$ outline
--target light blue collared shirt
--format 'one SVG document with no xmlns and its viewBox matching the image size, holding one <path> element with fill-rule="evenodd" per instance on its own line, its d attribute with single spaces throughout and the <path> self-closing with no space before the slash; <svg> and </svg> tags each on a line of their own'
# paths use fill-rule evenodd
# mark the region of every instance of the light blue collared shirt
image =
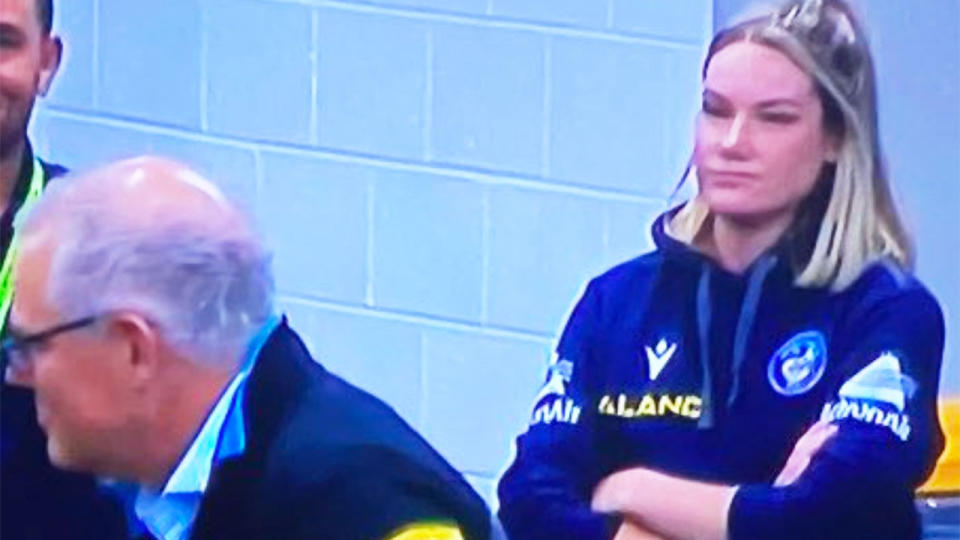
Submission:
<svg viewBox="0 0 960 540">
<path fill-rule="evenodd" d="M 240 454 L 245 450 L 246 438 L 242 406 L 247 379 L 266 341 L 280 323 L 279 317 L 273 316 L 264 325 L 248 346 L 245 360 L 239 371 L 230 381 L 204 422 L 199 432 L 160 492 L 141 487 L 137 496 L 134 509 L 136 514 L 150 532 L 160 540 L 180 540 L 188 538 L 198 511 L 202 497 L 207 487 L 213 466 L 221 461 Z"/>
</svg>

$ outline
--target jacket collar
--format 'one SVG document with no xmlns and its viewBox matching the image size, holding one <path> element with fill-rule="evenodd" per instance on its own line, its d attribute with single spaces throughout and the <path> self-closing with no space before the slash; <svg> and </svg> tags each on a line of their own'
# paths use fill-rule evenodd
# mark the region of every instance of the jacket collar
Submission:
<svg viewBox="0 0 960 540">
<path fill-rule="evenodd" d="M 307 391 L 307 384 L 311 377 L 310 371 L 322 367 L 313 359 L 300 338 L 289 326 L 285 315 L 281 322 L 271 334 L 264 345 L 249 378 L 244 404 L 248 448 L 246 454 L 263 455 L 287 413 L 300 402 L 302 394 Z"/>
<path fill-rule="evenodd" d="M 256 495 L 263 487 L 260 482 L 270 446 L 276 439 L 286 419 L 303 399 L 311 379 L 315 378 L 317 369 L 322 369 L 311 357 L 303 343 L 290 327 L 285 316 L 265 342 L 250 373 L 242 403 L 247 446 L 242 454 L 221 461 L 211 473 L 210 482 L 199 509 L 191 538 L 204 538 L 243 537 L 245 520 L 261 510 L 253 501 L 262 499 Z M 237 516 L 231 523 L 223 523 L 219 518 L 226 515 Z"/>
</svg>

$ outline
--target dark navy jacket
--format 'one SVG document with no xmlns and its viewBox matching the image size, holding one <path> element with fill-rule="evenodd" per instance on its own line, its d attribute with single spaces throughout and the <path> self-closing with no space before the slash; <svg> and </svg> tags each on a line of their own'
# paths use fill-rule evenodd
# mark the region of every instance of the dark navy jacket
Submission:
<svg viewBox="0 0 960 540">
<path fill-rule="evenodd" d="M 426 522 L 456 524 L 466 540 L 487 540 L 490 535 L 490 515 L 485 504 L 464 479 L 436 451 L 384 403 L 330 373 L 313 360 L 299 338 L 285 323 L 273 332 L 263 348 L 250 375 L 243 404 L 247 443 L 244 453 L 215 465 L 190 537 L 195 540 L 248 539 L 288 539 L 377 540 L 393 536 L 412 524 Z"/>
<path fill-rule="evenodd" d="M 62 471 L 55 468 L 49 461 L 46 450 L 46 439 L 37 422 L 32 392 L 23 388 L 0 384 L 0 475 L 0 537 L 21 540 L 95 539 L 104 540 L 127 537 L 126 521 L 119 499 L 99 486 L 92 476 Z M 33 154 L 28 146 L 23 159 L 20 174 L 14 189 L 9 207 L 0 220 L 0 257 L 6 256 L 13 234 L 13 218 L 26 196 L 33 170 Z M 42 163 L 45 181 L 65 173 L 63 167 Z"/>
<path fill-rule="evenodd" d="M 889 262 L 877 261 L 843 292 L 797 287 L 786 249 L 778 246 L 757 260 L 743 275 L 734 275 L 664 233 L 662 217 L 653 228 L 657 250 L 614 268 L 591 281 L 569 319 L 545 385 L 537 399 L 529 430 L 517 439 L 516 458 L 499 482 L 500 517 L 512 540 L 612 538 L 621 518 L 590 511 L 591 493 L 600 480 L 615 471 L 638 465 L 683 477 L 739 486 L 728 515 L 728 536 L 733 539 L 882 538 L 919 538 L 919 523 L 913 504 L 913 490 L 928 476 L 944 444 L 936 413 L 936 399 L 944 340 L 944 323 L 938 303 L 922 285 Z M 824 445 L 798 480 L 788 487 L 772 486 L 800 435 L 821 417 L 839 424 L 839 432 Z"/>
</svg>

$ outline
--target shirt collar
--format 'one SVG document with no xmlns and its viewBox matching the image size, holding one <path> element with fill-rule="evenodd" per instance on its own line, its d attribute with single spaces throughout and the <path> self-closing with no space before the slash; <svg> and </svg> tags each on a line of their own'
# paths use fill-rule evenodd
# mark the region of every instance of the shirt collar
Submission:
<svg viewBox="0 0 960 540">
<path fill-rule="evenodd" d="M 263 347 L 280 322 L 279 317 L 272 316 L 262 327 L 247 347 L 243 364 L 237 374 L 232 378 L 206 418 L 201 428 L 160 492 L 142 488 L 137 496 L 135 510 L 138 516 L 157 538 L 167 540 L 184 538 L 188 535 L 199 506 L 200 500 L 207 487 L 213 467 L 223 460 L 242 454 L 245 449 L 246 439 L 242 405 L 245 392 L 245 383 Z"/>
</svg>

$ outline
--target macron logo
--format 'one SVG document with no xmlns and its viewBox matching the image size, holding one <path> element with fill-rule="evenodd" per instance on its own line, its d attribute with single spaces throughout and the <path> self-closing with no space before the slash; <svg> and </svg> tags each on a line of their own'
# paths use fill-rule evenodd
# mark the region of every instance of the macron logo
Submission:
<svg viewBox="0 0 960 540">
<path fill-rule="evenodd" d="M 645 351 L 649 369 L 649 376 L 650 380 L 655 380 L 659 375 L 662 370 L 675 353 L 677 346 L 676 342 L 668 344 L 665 339 L 661 338 L 653 349 L 646 345 Z"/>
</svg>

